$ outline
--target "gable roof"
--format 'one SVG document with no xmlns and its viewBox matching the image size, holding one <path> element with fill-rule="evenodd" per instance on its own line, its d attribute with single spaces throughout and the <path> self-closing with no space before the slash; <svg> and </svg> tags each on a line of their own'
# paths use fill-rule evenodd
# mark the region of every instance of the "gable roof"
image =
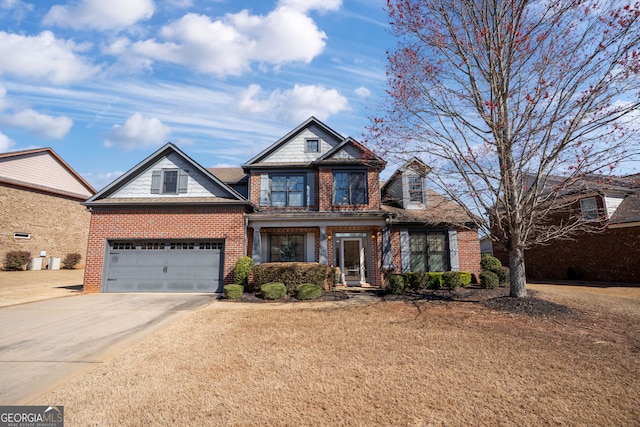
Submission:
<svg viewBox="0 0 640 427">
<path fill-rule="evenodd" d="M 174 203 L 185 204 L 190 204 L 216 203 L 253 205 L 239 193 L 219 179 L 205 168 L 200 165 L 183 152 L 176 146 L 173 143 L 169 142 L 114 181 L 101 190 L 83 204 L 89 206 L 97 205 L 132 204 L 170 204 Z M 114 193 L 139 175 L 150 165 L 173 153 L 176 154 L 191 167 L 196 170 L 207 179 L 212 182 L 228 194 L 228 198 L 218 197 L 176 197 L 160 198 L 156 197 L 152 198 L 126 198 L 108 199 L 108 196 Z"/>
<path fill-rule="evenodd" d="M 344 137 L 313 116 L 311 117 L 299 125 L 277 141 L 241 166 L 244 168 L 248 168 L 260 162 L 294 138 L 297 135 L 305 129 L 312 125 L 316 126 L 337 140 L 343 140 Z"/>
<path fill-rule="evenodd" d="M 10 152 L 0 154 L 0 182 L 18 187 L 79 200 L 85 200 L 97 191 L 72 168 L 50 147 L 42 148 Z"/>
<path fill-rule="evenodd" d="M 393 214 L 393 224 L 441 226 L 451 225 L 460 226 L 473 227 L 474 222 L 472 218 L 467 214 L 463 208 L 453 201 L 428 188 L 428 194 L 429 206 L 424 209 L 413 209 L 409 210 L 398 207 L 383 204 L 382 209 L 387 212 Z"/>
<path fill-rule="evenodd" d="M 383 167 L 387 164 L 383 159 L 351 137 L 348 137 L 339 144 L 318 158 L 313 164 L 335 164 L 359 162 L 370 165 Z M 348 153 L 350 148 L 355 150 L 359 153 L 360 158 L 351 157 Z M 340 156 L 341 152 L 348 155 L 344 157 Z"/>
<path fill-rule="evenodd" d="M 430 167 L 420 159 L 415 156 L 407 161 L 401 166 L 397 169 L 394 172 L 382 185 L 381 188 L 383 192 L 386 187 L 401 176 L 404 171 L 408 169 L 412 169 L 417 172 L 421 176 L 425 176 L 431 171 L 431 167 Z"/>
</svg>

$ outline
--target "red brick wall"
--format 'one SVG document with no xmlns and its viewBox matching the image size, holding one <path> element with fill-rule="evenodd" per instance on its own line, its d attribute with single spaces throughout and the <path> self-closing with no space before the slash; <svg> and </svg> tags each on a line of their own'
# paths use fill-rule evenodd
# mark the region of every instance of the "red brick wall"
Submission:
<svg viewBox="0 0 640 427">
<path fill-rule="evenodd" d="M 329 168 L 323 168 L 319 170 L 318 176 L 319 200 L 319 209 L 322 211 L 343 211 L 366 210 L 377 210 L 381 209 L 379 179 L 379 169 L 369 168 L 367 172 L 368 186 L 368 205 L 333 205 L 333 170 Z"/>
<path fill-rule="evenodd" d="M 225 239 L 223 276 L 225 285 L 233 282 L 233 269 L 238 258 L 244 255 L 244 208 L 193 207 L 189 208 L 98 208 L 94 207 L 91 218 L 84 279 L 84 293 L 100 292 L 104 262 L 106 241 L 113 239 L 199 239 Z"/>
<path fill-rule="evenodd" d="M 640 227 L 608 229 L 600 233 L 577 235 L 574 240 L 557 241 L 545 246 L 541 246 L 525 251 L 525 268 L 527 279 L 534 280 L 566 280 L 570 278 L 593 281 L 640 283 Z M 496 248 L 495 255 L 500 258 L 504 265 L 508 266 L 508 259 L 506 254 Z M 569 272 L 570 267 L 575 274 L 574 278 L 569 276 Z"/>
</svg>

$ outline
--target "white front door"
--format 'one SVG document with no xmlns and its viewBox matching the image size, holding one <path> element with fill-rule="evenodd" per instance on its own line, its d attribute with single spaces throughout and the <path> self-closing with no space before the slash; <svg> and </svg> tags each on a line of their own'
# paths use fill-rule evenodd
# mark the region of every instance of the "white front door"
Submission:
<svg viewBox="0 0 640 427">
<path fill-rule="evenodd" d="M 360 285 L 366 283 L 366 265 L 365 246 L 362 238 L 343 238 L 340 242 L 340 252 L 342 255 L 340 258 L 340 267 L 342 274 L 342 283 L 349 285 Z"/>
</svg>

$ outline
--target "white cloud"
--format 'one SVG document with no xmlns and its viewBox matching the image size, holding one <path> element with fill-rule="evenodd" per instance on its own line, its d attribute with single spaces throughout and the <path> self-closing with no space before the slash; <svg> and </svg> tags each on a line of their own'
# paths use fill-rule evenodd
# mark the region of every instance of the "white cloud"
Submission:
<svg viewBox="0 0 640 427">
<path fill-rule="evenodd" d="M 65 116 L 55 117 L 39 113 L 31 109 L 26 109 L 17 113 L 4 115 L 1 120 L 6 126 L 17 127 L 24 129 L 28 132 L 46 138 L 62 139 L 67 134 L 73 125 L 73 120 Z"/>
<path fill-rule="evenodd" d="M 342 4 L 342 0 L 281 0 L 279 3 L 280 6 L 289 7 L 295 10 L 302 12 L 306 12 L 310 10 L 327 11 L 338 10 Z"/>
<path fill-rule="evenodd" d="M 45 25 L 57 25 L 63 27 L 78 29 L 113 30 L 124 28 L 135 24 L 140 21 L 149 19 L 154 14 L 154 5 L 153 0 L 118 0 L 102 1 L 83 0 L 64 5 L 54 5 L 42 20 Z"/>
<path fill-rule="evenodd" d="M 14 145 L 14 142 L 7 136 L 0 132 L 0 152 L 6 152 L 10 150 Z"/>
<path fill-rule="evenodd" d="M 312 116 L 324 121 L 331 115 L 349 109 L 348 100 L 335 89 L 328 89 L 322 86 L 308 85 L 296 85 L 291 89 L 282 91 L 276 90 L 265 96 L 261 96 L 263 91 L 259 85 L 250 85 L 247 89 L 241 92 L 237 101 L 237 107 L 241 112 L 250 113 L 263 113 L 272 110 L 279 118 L 290 121 L 302 121 Z"/>
<path fill-rule="evenodd" d="M 25 36 L 0 31 L 0 73 L 7 73 L 22 77 L 26 77 L 46 80 L 54 83 L 65 84 L 88 78 L 99 69 L 86 63 L 85 59 L 75 54 L 86 50 L 89 46 L 56 38 L 52 32 L 45 31 L 35 36 Z"/>
<path fill-rule="evenodd" d="M 357 96 L 364 99 L 369 98 L 371 93 L 370 93 L 369 89 L 366 88 L 361 86 L 362 87 L 359 87 L 354 91 L 356 95 Z"/>
<path fill-rule="evenodd" d="M 105 147 L 119 147 L 126 150 L 155 146 L 159 146 L 167 142 L 167 138 L 171 133 L 171 129 L 156 118 L 146 118 L 136 111 L 123 125 L 114 125 L 104 141 Z"/>
<path fill-rule="evenodd" d="M 233 14 L 228 14 L 217 20 L 212 20 L 206 15 L 188 14 L 162 28 L 159 35 L 162 41 L 151 39 L 135 43 L 131 48 L 132 52 L 156 60 L 180 64 L 192 67 L 202 72 L 220 75 L 239 75 L 248 70 L 253 62 L 277 66 L 288 62 L 301 61 L 307 63 L 322 52 L 325 46 L 326 34 L 318 28 L 313 20 L 302 12 L 291 7 L 280 6 L 265 16 L 252 15 L 246 10 Z"/>
</svg>

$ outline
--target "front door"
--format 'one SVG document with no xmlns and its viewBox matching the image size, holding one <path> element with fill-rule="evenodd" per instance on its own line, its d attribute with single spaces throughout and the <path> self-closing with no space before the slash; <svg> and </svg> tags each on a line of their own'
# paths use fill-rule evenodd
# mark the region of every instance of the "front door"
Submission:
<svg viewBox="0 0 640 427">
<path fill-rule="evenodd" d="M 366 263 L 365 248 L 362 238 L 342 238 L 340 245 L 340 251 L 343 255 L 340 259 L 340 267 L 342 274 L 342 282 L 348 285 L 360 285 L 366 283 Z"/>
</svg>

